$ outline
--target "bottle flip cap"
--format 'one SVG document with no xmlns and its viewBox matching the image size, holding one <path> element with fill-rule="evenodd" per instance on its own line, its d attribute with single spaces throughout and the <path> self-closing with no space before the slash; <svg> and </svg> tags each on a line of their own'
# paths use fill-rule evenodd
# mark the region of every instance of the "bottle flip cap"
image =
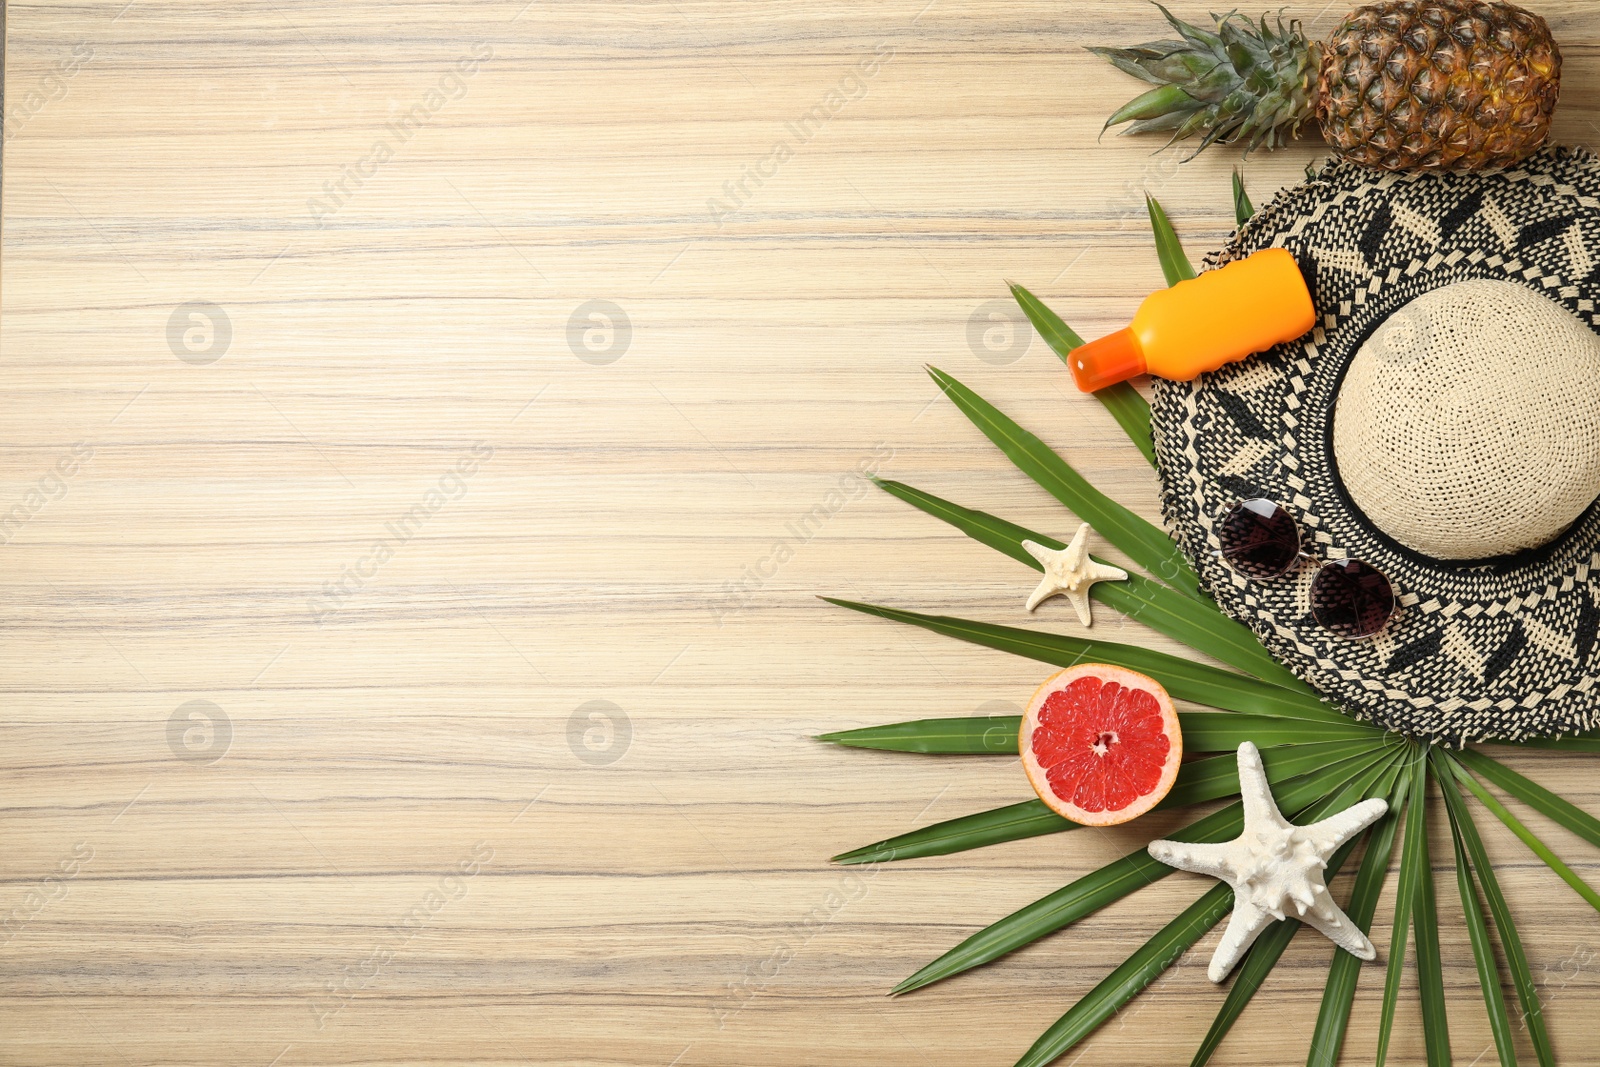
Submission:
<svg viewBox="0 0 1600 1067">
<path fill-rule="evenodd" d="M 1095 392 L 1146 373 L 1147 365 L 1143 350 L 1133 329 L 1127 328 L 1082 345 L 1070 352 L 1069 365 L 1078 388 L 1085 392 Z"/>
</svg>

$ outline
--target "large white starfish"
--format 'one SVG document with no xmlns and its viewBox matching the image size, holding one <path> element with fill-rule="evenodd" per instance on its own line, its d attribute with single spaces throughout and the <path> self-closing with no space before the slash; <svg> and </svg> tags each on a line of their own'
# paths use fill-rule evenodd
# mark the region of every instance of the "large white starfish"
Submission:
<svg viewBox="0 0 1600 1067">
<path fill-rule="evenodd" d="M 1209 965 L 1208 976 L 1214 983 L 1222 982 L 1261 933 L 1274 921 L 1283 920 L 1289 912 L 1362 960 L 1372 960 L 1377 953 L 1367 937 L 1331 899 L 1323 875 L 1330 856 L 1344 843 L 1384 815 L 1388 804 L 1383 799 L 1369 799 L 1311 825 L 1297 826 L 1285 820 L 1273 799 L 1256 745 L 1245 741 L 1237 752 L 1244 820 L 1244 832 L 1230 843 L 1198 844 L 1159 840 L 1148 845 L 1149 853 L 1159 861 L 1181 869 L 1206 874 L 1228 882 L 1236 890 L 1233 914 Z"/>
<path fill-rule="evenodd" d="M 1022 540 L 1021 545 L 1044 567 L 1044 577 L 1026 603 L 1027 610 L 1032 612 L 1045 600 L 1057 594 L 1066 594 L 1076 610 L 1081 623 L 1086 627 L 1093 625 L 1088 593 L 1094 583 L 1106 580 L 1126 580 L 1127 572 L 1115 567 L 1101 564 L 1088 557 L 1087 542 L 1090 525 L 1084 522 L 1066 548 L 1055 550 L 1030 540 Z"/>
</svg>

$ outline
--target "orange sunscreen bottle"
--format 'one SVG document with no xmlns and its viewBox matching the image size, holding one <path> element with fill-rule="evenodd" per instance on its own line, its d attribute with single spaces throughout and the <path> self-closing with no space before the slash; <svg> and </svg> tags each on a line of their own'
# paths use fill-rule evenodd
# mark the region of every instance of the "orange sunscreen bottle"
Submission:
<svg viewBox="0 0 1600 1067">
<path fill-rule="evenodd" d="M 1148 296 L 1140 306 L 1130 327 L 1073 350 L 1068 362 L 1080 390 L 1094 392 L 1145 373 L 1183 381 L 1304 335 L 1315 325 L 1316 313 L 1307 285 L 1291 252 L 1273 247 Z"/>
</svg>

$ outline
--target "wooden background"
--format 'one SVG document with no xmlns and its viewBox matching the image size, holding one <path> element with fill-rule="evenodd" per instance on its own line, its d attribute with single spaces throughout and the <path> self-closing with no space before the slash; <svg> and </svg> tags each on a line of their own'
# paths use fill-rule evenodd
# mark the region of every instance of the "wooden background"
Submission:
<svg viewBox="0 0 1600 1067">
<path fill-rule="evenodd" d="M 0 397 L 0 691 L 0 1060 L 7 1064 L 1005 1064 L 1203 885 L 1180 875 L 1000 964 L 896 1002 L 883 992 L 964 935 L 1173 826 L 1171 818 L 850 874 L 826 862 L 845 847 L 1031 795 L 1015 763 L 846 753 L 809 742 L 816 731 L 915 717 L 1013 710 L 1045 672 L 1040 666 L 847 614 L 811 599 L 827 592 L 1053 630 L 1075 630 L 1063 601 L 1024 617 L 1033 574 L 850 478 L 864 465 L 1060 535 L 1074 523 L 935 396 L 924 361 L 956 373 L 1040 433 L 1131 508 L 1154 515 L 1154 476 L 1038 339 L 998 318 L 1006 277 L 1030 285 L 1087 335 L 1113 329 L 1160 280 L 1141 210 L 1146 189 L 1161 197 L 1196 256 L 1230 230 L 1225 152 L 1179 168 L 1152 143 L 1095 139 L 1103 116 L 1138 88 L 1080 46 L 1161 36 L 1156 10 L 1135 0 L 993 0 L 307 3 L 302 0 L 65 0 L 14 5 L 8 15 Z M 1505 835 L 1485 825 L 1542 984 L 1563 1063 L 1600 1063 L 1591 1019 L 1600 991 L 1600 919 Z M 1086 1064 L 1184 1063 L 1222 1000 L 1203 975 L 1215 934 L 1085 1047 Z M 1221 1051 L 1218 1063 L 1298 1063 L 1331 947 L 1302 934 Z M 1568 60 L 1560 139 L 1600 141 L 1600 12 L 1584 0 L 1530 0 L 1553 24 Z M 1459 1063 L 1493 1059 L 1448 863 L 1440 865 L 1446 974 Z M 1515 763 L 1600 811 L 1593 761 L 1530 754 Z M 1308 146 L 1247 164 L 1258 204 L 1319 154 Z M 1380 971 L 1365 971 L 1346 1062 L 1370 1059 Z M 1414 998 L 1406 994 L 1393 1063 L 1420 1062 Z M 1594 882 L 1600 856 L 1554 829 L 1548 837 Z M 1343 5 L 1290 8 L 1325 33 Z M 1172 649 L 1130 623 L 1125 638 Z"/>
</svg>

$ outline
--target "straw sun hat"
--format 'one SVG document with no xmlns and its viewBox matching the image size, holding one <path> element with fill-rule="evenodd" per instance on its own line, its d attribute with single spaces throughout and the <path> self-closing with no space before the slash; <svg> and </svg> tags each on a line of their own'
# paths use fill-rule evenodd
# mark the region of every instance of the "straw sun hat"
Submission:
<svg viewBox="0 0 1600 1067">
<path fill-rule="evenodd" d="M 1509 172 L 1387 175 L 1339 163 L 1283 194 L 1243 228 L 1211 267 L 1275 245 L 1289 249 L 1302 265 L 1321 319 L 1312 334 L 1192 382 L 1157 381 L 1153 417 L 1167 522 L 1220 606 L 1252 627 L 1279 659 L 1333 701 L 1390 729 L 1455 745 L 1471 739 L 1551 736 L 1600 728 L 1600 336 L 1600 161 L 1588 153 L 1549 149 Z M 1307 600 L 1313 565 L 1278 580 L 1248 579 L 1220 557 L 1217 523 L 1233 504 L 1253 497 L 1277 501 L 1299 522 L 1309 556 L 1360 559 L 1387 575 L 1398 597 L 1398 613 L 1377 637 L 1354 641 L 1331 635 L 1312 618 Z"/>
</svg>

